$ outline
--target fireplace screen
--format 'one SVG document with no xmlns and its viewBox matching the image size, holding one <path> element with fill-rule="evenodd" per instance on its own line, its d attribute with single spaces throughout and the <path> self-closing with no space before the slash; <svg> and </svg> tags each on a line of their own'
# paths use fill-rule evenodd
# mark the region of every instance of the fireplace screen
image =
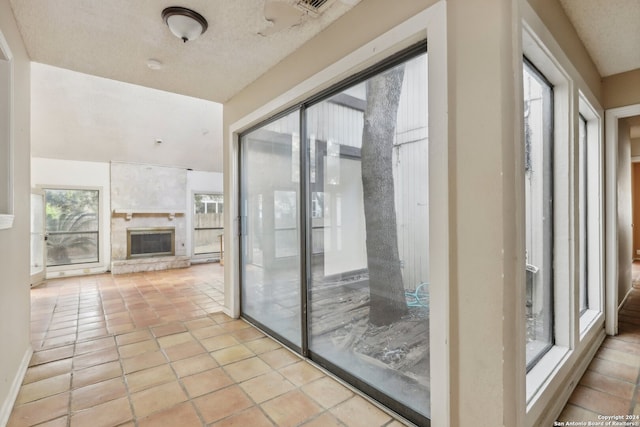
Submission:
<svg viewBox="0 0 640 427">
<path fill-rule="evenodd" d="M 127 229 L 127 259 L 161 256 L 173 256 L 175 253 L 175 228 L 171 227 L 160 227 L 156 228 L 131 228 Z"/>
</svg>

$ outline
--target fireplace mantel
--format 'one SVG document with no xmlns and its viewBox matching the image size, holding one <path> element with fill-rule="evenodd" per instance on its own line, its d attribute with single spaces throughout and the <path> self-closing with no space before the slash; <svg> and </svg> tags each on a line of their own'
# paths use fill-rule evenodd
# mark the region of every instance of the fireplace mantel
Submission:
<svg viewBox="0 0 640 427">
<path fill-rule="evenodd" d="M 186 212 L 183 210 L 154 209 L 146 209 L 136 208 L 134 209 L 114 209 L 113 212 L 114 215 L 124 215 L 127 221 L 131 220 L 134 215 L 144 216 L 147 215 L 167 215 L 170 221 L 174 219 L 176 215 L 184 215 Z"/>
</svg>

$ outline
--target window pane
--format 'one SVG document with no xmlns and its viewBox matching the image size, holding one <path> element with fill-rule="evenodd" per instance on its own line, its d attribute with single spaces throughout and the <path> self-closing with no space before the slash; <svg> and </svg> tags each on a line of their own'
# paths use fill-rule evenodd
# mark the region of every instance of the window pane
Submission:
<svg viewBox="0 0 640 427">
<path fill-rule="evenodd" d="M 207 254 L 220 253 L 221 248 L 220 243 L 220 238 L 224 233 L 224 229 L 202 229 L 198 230 L 194 230 L 194 255 L 203 254 Z"/>
<path fill-rule="evenodd" d="M 427 104 L 427 58 L 424 54 L 306 109 L 307 141 L 314 146 L 310 182 L 311 248 L 310 318 L 309 345 L 314 357 L 328 361 L 327 365 L 358 379 L 379 392 L 426 417 L 430 416 L 429 327 L 429 243 Z"/>
<path fill-rule="evenodd" d="M 552 310 L 553 278 L 553 216 L 552 131 L 552 90 L 550 85 L 532 68 L 525 64 L 524 69 L 525 182 L 526 248 L 526 308 L 527 322 L 526 359 L 529 368 L 553 345 L 553 314 Z"/>
<path fill-rule="evenodd" d="M 585 118 L 579 114 L 579 120 L 578 171 L 579 177 L 578 181 L 579 187 L 579 265 L 579 290 L 580 312 L 584 312 L 588 307 L 588 209 L 588 183 L 587 179 L 588 175 L 587 132 L 587 123 Z"/>
<path fill-rule="evenodd" d="M 216 254 L 220 254 L 220 236 L 224 234 L 223 194 L 194 194 L 194 201 L 193 232 L 193 255 Z"/>
<path fill-rule="evenodd" d="M 299 146 L 299 113 L 295 112 L 264 126 L 242 137 L 242 214 L 245 227 L 242 237 L 242 312 L 297 346 L 301 346 L 300 267 L 299 195 Z"/>
<path fill-rule="evenodd" d="M 223 214 L 223 194 L 194 194 L 194 210 L 196 214 L 200 214 L 209 213 L 209 214 L 216 213 Z"/>
<path fill-rule="evenodd" d="M 95 262 L 99 262 L 98 251 L 99 232 L 98 227 L 99 192 L 95 190 L 59 190 L 45 189 L 47 245 L 47 266 L 69 265 Z"/>
</svg>

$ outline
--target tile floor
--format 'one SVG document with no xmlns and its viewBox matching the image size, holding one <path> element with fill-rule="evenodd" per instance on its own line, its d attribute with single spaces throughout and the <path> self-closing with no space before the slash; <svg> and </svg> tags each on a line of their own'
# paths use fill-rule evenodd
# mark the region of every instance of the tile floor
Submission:
<svg viewBox="0 0 640 427">
<path fill-rule="evenodd" d="M 204 264 L 185 269 L 114 276 L 109 274 L 51 280 L 31 291 L 33 356 L 16 401 L 8 426 L 77 427 L 140 426 L 239 426 L 243 427 L 280 426 L 381 426 L 396 427 L 404 425 L 284 348 L 242 320 L 234 320 L 221 313 L 223 298 L 222 268 L 217 264 Z"/>
<path fill-rule="evenodd" d="M 614 337 L 607 337 L 570 398 L 558 421 L 593 422 L 601 422 L 599 415 L 640 415 L 640 263 L 634 263 L 634 281 L 632 291 L 619 314 L 619 334 Z M 628 421 L 636 425 L 640 425 L 640 418 Z"/>
</svg>

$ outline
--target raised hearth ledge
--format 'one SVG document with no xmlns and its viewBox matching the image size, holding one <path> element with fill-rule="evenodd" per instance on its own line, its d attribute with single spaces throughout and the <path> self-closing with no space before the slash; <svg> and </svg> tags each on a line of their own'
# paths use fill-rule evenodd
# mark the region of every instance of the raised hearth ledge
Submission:
<svg viewBox="0 0 640 427">
<path fill-rule="evenodd" d="M 163 257 L 154 257 L 124 260 L 116 260 L 111 262 L 111 274 L 123 274 L 150 271 L 155 271 L 189 267 L 191 263 L 189 256 L 165 256 Z"/>
</svg>

